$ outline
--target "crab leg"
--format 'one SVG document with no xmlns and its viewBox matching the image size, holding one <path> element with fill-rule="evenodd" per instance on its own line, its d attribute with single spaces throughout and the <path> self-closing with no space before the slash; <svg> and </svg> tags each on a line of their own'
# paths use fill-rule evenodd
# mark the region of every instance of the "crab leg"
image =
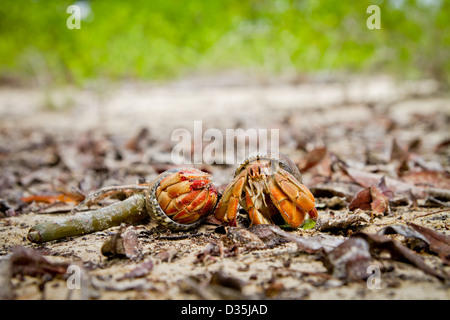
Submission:
<svg viewBox="0 0 450 320">
<path fill-rule="evenodd" d="M 175 220 L 179 223 L 188 224 L 196 221 L 205 214 L 207 213 L 206 211 L 210 209 L 212 204 L 216 202 L 216 193 L 211 193 L 208 189 L 204 189 L 199 193 L 197 197 L 193 200 L 181 210 L 174 215 L 173 218 Z"/>
<path fill-rule="evenodd" d="M 269 183 L 270 195 L 273 202 L 280 212 L 285 221 L 294 228 L 299 227 L 303 222 L 307 213 L 309 213 L 311 218 L 317 218 L 317 212 L 315 209 L 314 197 L 306 186 L 297 182 L 288 172 L 280 168 L 279 171 Z"/>
<path fill-rule="evenodd" d="M 304 219 L 305 213 L 300 207 L 298 207 L 274 181 L 269 182 L 270 192 L 270 196 L 274 204 L 277 208 L 285 221 L 287 223 L 294 228 L 296 228 L 300 226 Z"/>
<path fill-rule="evenodd" d="M 247 188 L 246 187 L 245 194 L 246 211 L 247 211 L 252 224 L 270 224 L 273 222 L 265 216 L 260 210 L 257 199 L 257 195 L 252 195 L 251 189 Z"/>
<path fill-rule="evenodd" d="M 198 170 L 192 170 L 186 169 L 171 174 L 162 180 L 156 190 L 156 194 L 159 205 L 166 215 L 178 223 L 185 224 L 189 224 L 199 220 L 215 203 L 217 199 L 217 195 L 211 181 L 209 175 Z"/>
<path fill-rule="evenodd" d="M 219 202 L 216 209 L 214 214 L 216 219 L 226 222 L 233 226 L 236 224 L 236 219 L 237 211 L 240 199 L 243 192 L 244 185 L 247 178 L 247 173 L 245 169 L 244 171 L 235 178 L 232 181 L 227 187 L 223 193 L 222 197 Z"/>
</svg>

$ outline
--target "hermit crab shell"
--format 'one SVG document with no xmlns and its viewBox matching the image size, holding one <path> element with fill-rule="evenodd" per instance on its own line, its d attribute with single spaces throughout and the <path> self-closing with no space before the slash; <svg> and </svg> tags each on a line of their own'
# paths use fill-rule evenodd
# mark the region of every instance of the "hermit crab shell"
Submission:
<svg viewBox="0 0 450 320">
<path fill-rule="evenodd" d="M 208 214 L 203 214 L 199 219 L 194 222 L 190 223 L 180 223 L 171 219 L 161 207 L 159 203 L 157 197 L 157 190 L 163 180 L 174 173 L 188 171 L 196 170 L 200 172 L 199 170 L 190 168 L 173 168 L 166 171 L 162 173 L 152 182 L 145 195 L 146 199 L 146 208 L 148 213 L 151 217 L 154 220 L 160 225 L 169 229 L 174 230 L 180 231 L 187 230 L 194 228 L 201 224 L 204 220 Z M 217 192 L 211 182 L 210 186 L 204 186 L 212 193 L 217 197 Z M 210 211 L 214 210 L 217 201 L 216 197 L 213 203 L 208 204 L 212 207 Z"/>
<path fill-rule="evenodd" d="M 302 183 L 302 177 L 300 172 L 297 166 L 285 155 L 281 153 L 275 152 L 267 152 L 265 153 L 259 153 L 251 155 L 242 162 L 238 167 L 235 172 L 235 177 L 239 175 L 243 169 L 245 169 L 247 165 L 253 162 L 260 160 L 266 160 L 271 162 L 272 173 L 276 173 L 278 166 L 285 170 L 294 176 L 298 181 L 298 182 Z"/>
</svg>

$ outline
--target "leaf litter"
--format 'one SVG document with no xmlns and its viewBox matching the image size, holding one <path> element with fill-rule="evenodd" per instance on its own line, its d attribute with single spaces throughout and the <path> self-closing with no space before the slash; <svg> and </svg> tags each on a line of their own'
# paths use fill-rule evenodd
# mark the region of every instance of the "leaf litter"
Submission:
<svg viewBox="0 0 450 320">
<path fill-rule="evenodd" d="M 209 221 L 189 234 L 159 230 L 153 221 L 139 226 L 118 226 L 102 232 L 53 241 L 44 245 L 31 244 L 24 236 L 29 228 L 46 215 L 65 215 L 85 207 L 102 207 L 114 201 L 120 201 L 132 194 L 132 187 L 145 185 L 159 173 L 173 166 L 169 161 L 171 145 L 157 134 L 165 127 L 158 123 L 135 129 L 132 134 L 106 133 L 96 129 L 63 131 L 57 136 L 39 126 L 33 129 L 4 127 L 1 132 L 0 163 L 3 169 L 0 175 L 0 278 L 2 298 L 37 299 L 85 298 L 90 299 L 229 299 L 383 298 L 423 297 L 448 299 L 449 249 L 448 207 L 450 195 L 448 127 L 441 117 L 449 117 L 449 110 L 437 110 L 398 119 L 393 111 L 398 100 L 387 104 L 375 102 L 365 110 L 370 117 L 346 121 L 324 121 L 320 110 L 309 109 L 300 117 L 294 107 L 287 107 L 270 117 L 261 117 L 259 125 L 278 126 L 283 133 L 280 148 L 297 163 L 306 184 L 315 195 L 320 219 L 311 229 L 285 230 L 273 225 L 251 226 L 243 214 L 236 228 L 220 227 Z M 86 285 L 80 294 L 66 290 L 61 281 L 65 281 L 67 266 L 72 263 L 80 265 Z M 372 275 L 366 270 L 373 265 L 381 267 L 384 290 L 370 291 L 364 281 Z M 234 167 L 209 165 L 205 168 L 222 183 L 229 182 Z M 230 112 L 240 126 L 254 127 L 250 121 Z M 331 105 L 329 111 L 344 110 L 350 114 L 355 106 Z M 300 130 L 310 123 L 315 122 L 312 130 Z M 423 128 L 421 118 L 434 125 Z M 211 126 L 218 125 L 211 111 Z M 256 108 L 253 120 L 262 113 Z M 433 100 L 425 97 L 423 102 L 432 104 Z M 32 279 L 44 279 L 45 285 Z"/>
</svg>

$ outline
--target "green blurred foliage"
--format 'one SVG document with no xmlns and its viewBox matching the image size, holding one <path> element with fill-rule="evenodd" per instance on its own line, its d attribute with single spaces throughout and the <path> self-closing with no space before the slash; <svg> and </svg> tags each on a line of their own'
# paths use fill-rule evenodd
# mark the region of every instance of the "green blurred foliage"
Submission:
<svg viewBox="0 0 450 320">
<path fill-rule="evenodd" d="M 81 3 L 71 1 L 3 0 L 0 6 L 0 76 L 29 78 L 54 83 L 84 83 L 87 79 L 105 78 L 113 80 L 131 79 L 144 80 L 168 79 L 194 72 L 212 72 L 217 70 L 242 68 L 268 74 L 294 71 L 300 74 L 312 74 L 318 72 L 338 72 L 389 73 L 408 78 L 432 77 L 444 82 L 449 82 L 450 58 L 450 1 L 443 0 L 347 1 L 325 0 L 230 0 L 226 1 L 208 0 L 175 1 L 165 0 L 103 1 L 97 0 L 87 1 L 91 11 L 81 22 L 81 29 L 67 29 L 66 22 L 70 15 L 66 10 L 69 5 Z M 366 10 L 372 4 L 379 5 L 381 12 L 381 29 L 369 30 L 365 24 L 370 15 Z"/>
</svg>

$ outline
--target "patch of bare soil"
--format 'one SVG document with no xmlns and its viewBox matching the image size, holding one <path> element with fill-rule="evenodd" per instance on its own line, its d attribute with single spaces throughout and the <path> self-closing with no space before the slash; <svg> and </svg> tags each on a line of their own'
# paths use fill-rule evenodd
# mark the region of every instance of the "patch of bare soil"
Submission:
<svg viewBox="0 0 450 320">
<path fill-rule="evenodd" d="M 193 79 L 160 86 L 134 85 L 95 87 L 81 91 L 76 89 L 34 89 L 0 88 L 0 297 L 8 299 L 385 299 L 449 299 L 450 251 L 450 212 L 449 141 L 450 97 L 437 90 L 434 82 L 398 83 L 388 78 L 352 79 L 346 81 L 272 82 L 243 78 L 237 84 L 230 75 L 230 82 Z M 284 229 L 273 226 L 251 227 L 245 212 L 240 212 L 237 228 L 228 228 L 208 222 L 191 231 L 173 232 L 162 229 L 152 220 L 128 227 L 133 236 L 134 254 L 119 252 L 115 242 L 106 256 L 101 248 L 108 239 L 116 241 L 127 226 L 115 227 L 94 233 L 37 244 L 27 241 L 28 230 L 37 223 L 68 215 L 81 198 L 103 187 L 152 181 L 160 172 L 172 167 L 171 152 L 176 141 L 171 141 L 172 131 L 182 128 L 194 134 L 194 121 L 201 121 L 203 131 L 214 127 L 225 134 L 226 129 L 280 129 L 280 150 L 299 166 L 305 184 L 315 195 L 319 219 L 312 228 Z M 216 187 L 230 183 L 237 164 L 195 165 L 212 174 Z M 117 199 L 101 199 L 97 206 L 106 206 Z M 228 157 L 235 149 L 223 149 Z"/>
</svg>

